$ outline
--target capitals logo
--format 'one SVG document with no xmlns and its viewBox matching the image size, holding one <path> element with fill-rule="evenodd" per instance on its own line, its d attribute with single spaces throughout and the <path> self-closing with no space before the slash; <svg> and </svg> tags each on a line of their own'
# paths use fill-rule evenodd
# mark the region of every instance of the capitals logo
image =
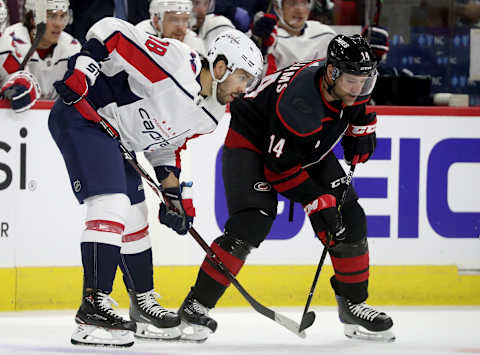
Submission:
<svg viewBox="0 0 480 355">
<path fill-rule="evenodd" d="M 193 72 L 196 73 L 197 69 L 196 60 L 195 60 L 197 56 L 197 54 L 193 52 L 190 53 L 191 58 L 190 61 L 191 67 Z"/>
</svg>

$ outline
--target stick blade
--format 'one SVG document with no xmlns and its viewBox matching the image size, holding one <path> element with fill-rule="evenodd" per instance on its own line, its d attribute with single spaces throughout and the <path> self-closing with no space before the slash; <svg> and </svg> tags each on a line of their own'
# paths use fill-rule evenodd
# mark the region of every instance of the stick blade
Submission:
<svg viewBox="0 0 480 355">
<path fill-rule="evenodd" d="M 299 331 L 300 333 L 304 331 L 306 329 L 313 325 L 316 316 L 314 312 L 313 311 L 309 311 L 303 316 L 300 324 Z"/>
</svg>

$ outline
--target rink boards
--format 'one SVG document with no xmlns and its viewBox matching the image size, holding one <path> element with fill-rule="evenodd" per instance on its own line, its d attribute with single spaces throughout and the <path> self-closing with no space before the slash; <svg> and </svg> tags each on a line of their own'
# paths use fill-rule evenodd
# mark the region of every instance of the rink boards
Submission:
<svg viewBox="0 0 480 355">
<path fill-rule="evenodd" d="M 378 146 L 372 160 L 356 169 L 354 184 L 367 215 L 371 263 L 370 302 L 375 304 L 480 304 L 480 276 L 467 270 L 480 270 L 480 190 L 477 182 L 480 175 L 480 108 L 376 108 L 380 119 L 377 130 Z M 19 115 L 0 107 L 0 266 L 0 310 L 59 308 L 75 308 L 80 295 L 81 278 L 79 239 L 83 224 L 84 208 L 78 205 L 72 193 L 62 158 L 48 132 L 47 121 L 51 102 L 41 102 L 32 110 Z M 300 207 L 296 204 L 293 222 L 288 222 L 288 203 L 280 198 L 279 214 L 269 237 L 258 250 L 253 251 L 239 277 L 243 285 L 260 300 L 271 305 L 302 305 L 305 299 L 322 249 Z M 214 133 L 189 141 L 187 153 L 182 155 L 185 176 L 194 181 L 195 204 L 197 212 L 194 226 L 208 243 L 220 234 L 227 217 L 221 175 L 221 148 L 228 126 L 226 117 Z M 192 238 L 179 236 L 161 226 L 156 219 L 158 200 L 145 185 L 150 214 L 150 234 L 153 246 L 156 286 L 166 306 L 177 307 L 194 281 L 204 253 Z M 329 264 L 322 272 L 313 304 L 333 304 L 333 295 L 327 281 L 333 270 Z M 220 303 L 225 306 L 246 304 L 236 290 L 230 289 Z M 129 302 L 118 274 L 115 298 L 125 307 Z M 341 147 L 334 152 L 341 158 Z"/>
</svg>

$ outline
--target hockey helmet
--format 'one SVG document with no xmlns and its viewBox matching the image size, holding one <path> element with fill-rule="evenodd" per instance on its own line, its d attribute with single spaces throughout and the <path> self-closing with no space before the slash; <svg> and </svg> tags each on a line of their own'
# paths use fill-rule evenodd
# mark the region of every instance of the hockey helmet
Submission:
<svg viewBox="0 0 480 355">
<path fill-rule="evenodd" d="M 213 70 L 214 64 L 217 58 L 222 55 L 227 59 L 227 71 L 223 77 L 217 81 L 221 82 L 224 81 L 229 74 L 234 72 L 237 69 L 242 69 L 253 76 L 255 78 L 259 78 L 262 73 L 263 67 L 263 58 L 260 51 L 253 41 L 240 31 L 233 29 L 229 29 L 219 34 L 209 45 L 207 56 L 212 76 L 214 77 Z"/>
<path fill-rule="evenodd" d="M 192 0 L 152 0 L 149 9 L 150 15 L 152 19 L 156 14 L 161 21 L 165 12 L 188 13 L 189 15 L 192 11 Z"/>
<path fill-rule="evenodd" d="M 338 35 L 329 42 L 327 53 L 327 64 L 332 64 L 339 72 L 336 73 L 337 77 L 343 72 L 355 75 L 369 75 L 375 71 L 376 67 L 376 63 L 370 47 L 366 40 L 360 35 L 346 36 L 348 35 Z"/>
<path fill-rule="evenodd" d="M 365 82 L 359 96 L 369 95 L 373 89 L 376 82 L 377 74 L 376 67 L 377 63 L 373 55 L 370 47 L 366 40 L 360 35 L 346 36 L 348 35 L 337 35 L 329 43 L 327 51 L 327 65 L 331 64 L 333 66 L 332 77 L 333 82 L 338 81 L 342 83 L 343 74 L 345 73 L 347 78 L 350 76 L 357 76 L 369 77 Z M 354 80 L 354 78 L 349 79 Z"/>
<path fill-rule="evenodd" d="M 66 14 L 63 18 L 66 25 L 69 20 L 69 0 L 43 0 L 46 4 L 46 9 L 54 12 L 58 11 L 62 11 Z M 25 13 L 32 11 L 35 22 L 36 20 L 36 1 L 40 0 L 25 0 Z"/>
</svg>

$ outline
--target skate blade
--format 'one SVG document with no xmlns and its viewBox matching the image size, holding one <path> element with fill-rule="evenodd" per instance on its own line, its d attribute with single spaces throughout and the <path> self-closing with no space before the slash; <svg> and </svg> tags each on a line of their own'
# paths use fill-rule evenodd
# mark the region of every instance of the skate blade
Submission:
<svg viewBox="0 0 480 355">
<path fill-rule="evenodd" d="M 344 334 L 349 338 L 353 339 L 370 341 L 388 343 L 393 342 L 397 339 L 394 334 L 391 330 L 380 331 L 376 332 L 369 331 L 359 325 L 355 325 L 345 324 L 344 327 Z"/>
<path fill-rule="evenodd" d="M 182 334 L 181 330 L 180 330 L 179 326 L 170 328 L 158 328 L 153 325 L 145 323 L 137 323 L 137 331 L 134 335 L 136 339 L 143 340 L 168 341 L 172 341 L 179 340 Z"/>
<path fill-rule="evenodd" d="M 90 346 L 115 347 L 131 347 L 134 343 L 134 336 L 132 331 L 125 330 L 111 329 L 90 325 L 83 325 L 78 325 L 71 338 L 71 342 L 73 345 Z"/>
<path fill-rule="evenodd" d="M 181 332 L 181 336 L 179 341 L 183 342 L 196 343 L 202 343 L 206 341 L 212 332 L 209 328 L 204 326 L 193 324 L 188 323 L 182 320 L 180 327 Z"/>
</svg>

